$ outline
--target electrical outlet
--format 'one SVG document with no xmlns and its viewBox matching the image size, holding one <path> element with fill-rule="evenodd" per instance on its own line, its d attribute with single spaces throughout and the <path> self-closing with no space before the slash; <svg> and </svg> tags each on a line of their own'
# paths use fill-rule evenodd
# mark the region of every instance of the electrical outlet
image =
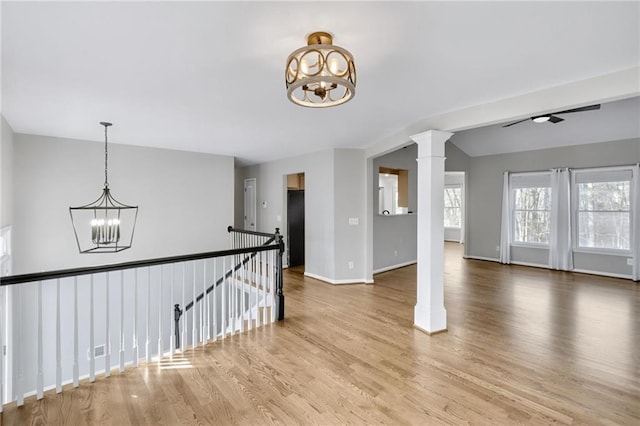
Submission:
<svg viewBox="0 0 640 426">
<path fill-rule="evenodd" d="M 496 251 L 499 252 L 500 251 L 500 247 L 498 244 L 496 247 Z"/>
<path fill-rule="evenodd" d="M 353 269 L 354 267 L 354 263 L 353 261 L 349 261 L 348 264 L 349 269 Z"/>
<path fill-rule="evenodd" d="M 633 265 L 633 258 L 627 258 L 627 265 L 631 265 L 629 266 Z"/>
<path fill-rule="evenodd" d="M 394 250 L 394 256 L 397 257 L 398 255 L 398 251 L 396 250 Z"/>
</svg>

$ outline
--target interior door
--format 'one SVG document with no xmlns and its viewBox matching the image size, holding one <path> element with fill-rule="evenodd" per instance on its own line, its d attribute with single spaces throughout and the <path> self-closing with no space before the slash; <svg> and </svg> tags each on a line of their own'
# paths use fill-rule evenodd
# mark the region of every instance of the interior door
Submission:
<svg viewBox="0 0 640 426">
<path fill-rule="evenodd" d="M 247 230 L 256 231 L 256 181 L 255 177 L 250 179 L 244 179 L 244 229 Z"/>
<path fill-rule="evenodd" d="M 304 265 L 305 261 L 305 225 L 304 190 L 289 190 L 287 200 L 288 235 L 289 245 L 289 266 L 295 266 Z"/>
</svg>

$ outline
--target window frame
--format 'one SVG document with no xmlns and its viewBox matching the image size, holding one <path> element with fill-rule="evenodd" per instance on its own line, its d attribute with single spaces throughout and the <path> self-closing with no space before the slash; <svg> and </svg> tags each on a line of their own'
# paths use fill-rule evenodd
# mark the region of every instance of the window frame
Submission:
<svg viewBox="0 0 640 426">
<path fill-rule="evenodd" d="M 572 171 L 571 176 L 571 215 L 572 225 L 571 227 L 573 252 L 603 255 L 620 255 L 627 256 L 632 255 L 633 249 L 632 237 L 634 232 L 633 225 L 633 212 L 635 188 L 632 175 L 633 171 L 631 167 L 600 167 L 602 168 L 581 169 Z M 629 181 L 629 242 L 630 240 L 629 249 L 622 249 L 598 247 L 585 247 L 579 245 L 580 232 L 580 225 L 579 216 L 580 212 L 579 205 L 579 192 L 578 185 L 584 182 L 577 182 L 577 177 L 581 174 L 594 173 L 629 172 L 629 179 L 612 180 L 608 182 L 614 182 Z M 608 181 L 588 181 L 591 183 L 599 183 Z"/>
</svg>

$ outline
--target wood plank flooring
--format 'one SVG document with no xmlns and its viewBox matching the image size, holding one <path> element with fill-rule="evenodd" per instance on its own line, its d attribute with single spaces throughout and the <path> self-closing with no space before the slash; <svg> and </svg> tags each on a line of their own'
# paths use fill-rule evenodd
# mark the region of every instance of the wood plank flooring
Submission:
<svg viewBox="0 0 640 426">
<path fill-rule="evenodd" d="M 446 244 L 445 303 L 448 313 L 448 332 L 429 337 L 412 326 L 415 297 L 415 266 L 375 275 L 376 285 L 334 286 L 304 277 L 299 270 L 291 269 L 285 274 L 286 320 L 184 353 L 176 359 L 98 378 L 94 384 L 83 382 L 78 389 L 66 388 L 62 394 L 47 393 L 43 400 L 27 399 L 23 407 L 7 406 L 1 416 L 3 425 L 42 424 L 172 425 L 183 424 L 302 424 L 307 425 L 364 424 L 418 425 L 449 424 L 507 425 L 516 424 L 565 424 L 640 425 L 640 286 L 629 281 L 462 259 L 461 245 Z"/>
</svg>

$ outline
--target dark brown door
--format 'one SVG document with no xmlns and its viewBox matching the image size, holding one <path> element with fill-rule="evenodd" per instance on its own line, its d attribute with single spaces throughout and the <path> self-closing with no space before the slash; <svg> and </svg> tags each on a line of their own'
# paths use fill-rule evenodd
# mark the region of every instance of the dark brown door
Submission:
<svg viewBox="0 0 640 426">
<path fill-rule="evenodd" d="M 288 197 L 287 207 L 288 229 L 289 251 L 289 266 L 293 266 L 304 265 L 305 261 L 305 253 L 304 249 L 305 239 L 305 229 L 304 190 L 288 190 Z"/>
</svg>

